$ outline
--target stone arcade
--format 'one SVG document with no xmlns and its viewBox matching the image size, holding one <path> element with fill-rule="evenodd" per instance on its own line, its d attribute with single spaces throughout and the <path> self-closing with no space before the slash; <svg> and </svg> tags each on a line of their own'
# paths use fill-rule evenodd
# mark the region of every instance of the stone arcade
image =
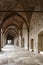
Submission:
<svg viewBox="0 0 43 65">
<path fill-rule="evenodd" d="M 0 65 L 4 64 L 5 65 L 5 64 L 9 65 L 7 64 L 12 65 L 9 63 L 15 63 L 13 65 L 17 62 L 17 65 L 26 65 L 24 64 L 29 65 L 33 65 L 31 64 L 36 65 L 34 64 L 39 65 L 43 65 L 43 61 L 42 63 L 43 59 L 43 55 L 40 54 L 43 54 L 43 0 L 1 0 L 0 3 Z"/>
</svg>

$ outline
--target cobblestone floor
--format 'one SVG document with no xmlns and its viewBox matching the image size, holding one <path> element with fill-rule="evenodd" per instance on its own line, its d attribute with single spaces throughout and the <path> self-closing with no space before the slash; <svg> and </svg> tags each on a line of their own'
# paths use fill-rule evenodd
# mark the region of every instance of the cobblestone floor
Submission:
<svg viewBox="0 0 43 65">
<path fill-rule="evenodd" d="M 0 65 L 43 65 L 43 55 L 39 54 L 37 54 L 30 52 L 29 51 L 22 48 L 17 47 L 12 45 L 6 45 L 3 49 L 2 47 L 2 51 L 0 53 Z"/>
</svg>

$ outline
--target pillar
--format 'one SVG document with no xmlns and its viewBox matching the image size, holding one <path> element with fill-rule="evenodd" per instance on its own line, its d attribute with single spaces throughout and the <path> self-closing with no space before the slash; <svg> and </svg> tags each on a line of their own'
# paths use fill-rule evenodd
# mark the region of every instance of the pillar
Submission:
<svg viewBox="0 0 43 65">
<path fill-rule="evenodd" d="M 0 52 L 1 50 L 1 23 L 0 25 Z"/>
<path fill-rule="evenodd" d="M 28 30 L 28 51 L 29 49 L 29 28 Z"/>
<path fill-rule="evenodd" d="M 1 28 L 1 47 L 3 47 L 3 32 Z"/>
<path fill-rule="evenodd" d="M 21 40 L 21 34 L 19 30 L 19 47 L 23 46 L 20 44 L 22 43 Z"/>
</svg>

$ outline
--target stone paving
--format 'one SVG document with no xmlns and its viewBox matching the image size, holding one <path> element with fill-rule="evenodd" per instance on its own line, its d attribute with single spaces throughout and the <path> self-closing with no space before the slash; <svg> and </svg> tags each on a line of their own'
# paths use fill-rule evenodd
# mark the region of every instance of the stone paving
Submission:
<svg viewBox="0 0 43 65">
<path fill-rule="evenodd" d="M 43 65 L 43 55 L 40 54 L 36 54 L 32 52 L 29 52 L 29 51 L 22 48 L 20 48 L 16 46 L 10 45 L 6 45 L 3 49 L 2 47 L 2 51 L 0 53 L 0 65 Z"/>
</svg>

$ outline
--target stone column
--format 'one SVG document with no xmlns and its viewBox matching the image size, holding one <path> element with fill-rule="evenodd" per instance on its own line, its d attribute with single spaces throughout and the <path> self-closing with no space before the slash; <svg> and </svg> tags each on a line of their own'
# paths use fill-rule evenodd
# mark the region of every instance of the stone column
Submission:
<svg viewBox="0 0 43 65">
<path fill-rule="evenodd" d="M 1 47 L 3 47 L 3 32 L 1 28 Z"/>
<path fill-rule="evenodd" d="M 0 52 L 1 50 L 1 23 L 0 25 Z"/>
<path fill-rule="evenodd" d="M 19 30 L 19 47 L 21 47 L 21 34 Z"/>
<path fill-rule="evenodd" d="M 29 49 L 29 28 L 28 30 L 28 51 Z"/>
</svg>

